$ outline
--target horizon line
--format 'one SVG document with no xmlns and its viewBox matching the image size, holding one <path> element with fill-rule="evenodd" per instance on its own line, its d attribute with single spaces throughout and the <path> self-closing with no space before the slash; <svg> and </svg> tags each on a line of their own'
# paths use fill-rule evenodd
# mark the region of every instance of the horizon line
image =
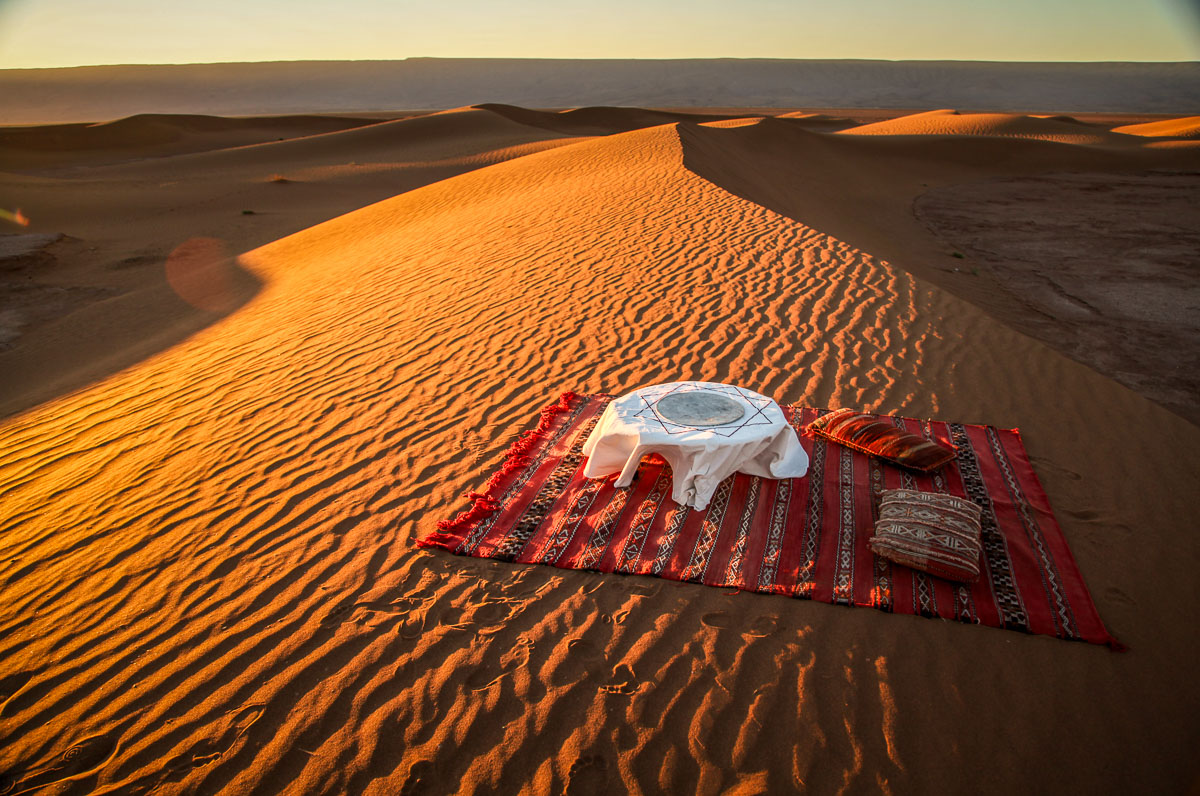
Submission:
<svg viewBox="0 0 1200 796">
<path fill-rule="evenodd" d="M 862 62 L 877 63 L 939 63 L 1049 65 L 1093 65 L 1106 64 L 1137 65 L 1200 64 L 1200 60 L 1024 60 L 920 58 L 892 59 L 855 57 L 835 58 L 740 57 L 736 56 L 641 58 L 613 57 L 570 58 L 550 57 L 508 56 L 480 57 L 476 56 L 410 56 L 402 58 L 376 58 L 362 59 L 342 58 L 198 61 L 192 62 L 139 62 L 65 65 L 59 66 L 0 66 L 0 72 L 13 71 L 53 70 L 124 67 L 191 66 L 323 63 L 401 63 L 411 61 L 561 61 L 578 62 L 611 61 L 665 62 L 674 61 L 753 61 L 828 63 Z"/>
</svg>

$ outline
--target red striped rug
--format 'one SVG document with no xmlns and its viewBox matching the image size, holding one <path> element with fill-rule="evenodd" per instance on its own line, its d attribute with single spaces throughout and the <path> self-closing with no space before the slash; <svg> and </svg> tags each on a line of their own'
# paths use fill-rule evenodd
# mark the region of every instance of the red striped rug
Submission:
<svg viewBox="0 0 1200 796">
<path fill-rule="evenodd" d="M 706 511 L 693 511 L 670 500 L 671 469 L 659 458 L 645 459 L 631 488 L 614 489 L 614 477 L 592 480 L 582 477 L 582 445 L 611 396 L 566 394 L 542 411 L 538 426 L 513 443 L 503 464 L 463 512 L 417 541 L 420 547 L 440 547 L 457 554 L 568 568 L 646 575 L 993 626 L 1122 648 L 1102 623 L 1016 430 L 894 417 L 899 426 L 958 446 L 957 460 L 931 475 L 911 472 L 829 442 L 800 434 L 811 465 L 803 479 L 773 480 L 737 474 L 721 484 Z M 875 557 L 867 547 L 881 490 L 904 487 L 971 498 L 982 510 L 984 565 L 979 581 L 971 585 L 954 584 Z M 786 405 L 783 410 L 798 432 L 822 412 Z"/>
</svg>

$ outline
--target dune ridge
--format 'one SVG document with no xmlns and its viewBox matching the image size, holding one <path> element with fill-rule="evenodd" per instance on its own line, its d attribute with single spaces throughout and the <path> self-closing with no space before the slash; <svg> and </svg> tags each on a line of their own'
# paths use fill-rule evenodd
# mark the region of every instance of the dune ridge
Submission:
<svg viewBox="0 0 1200 796">
<path fill-rule="evenodd" d="M 1188 275 L 1196 260 L 1189 201 L 1200 164 L 1200 149 L 1189 146 L 1171 150 L 1062 141 L 1058 137 L 930 134 L 826 135 L 789 126 L 784 120 L 768 119 L 730 130 L 707 124 L 682 128 L 686 165 L 723 188 L 883 256 L 902 257 L 907 270 L 969 300 L 1001 320 L 1165 405 L 1194 423 L 1200 420 L 1200 407 L 1189 367 L 1200 340 L 1193 306 L 1197 292 Z M 896 119 L 900 130 L 910 130 L 907 116 Z"/>
<path fill-rule="evenodd" d="M 683 121 L 692 122 L 719 122 L 739 118 L 726 114 L 716 114 L 673 112 L 631 107 L 588 107 L 572 108 L 556 112 L 539 111 L 510 105 L 485 103 L 473 107 L 491 112 L 522 124 L 574 135 L 604 135 Z"/>
<path fill-rule="evenodd" d="M 1193 116 L 1184 118 L 1164 120 L 1153 122 L 1115 127 L 1112 131 L 1124 134 L 1152 137 L 1193 139 L 1200 136 L 1200 116 Z"/>
<path fill-rule="evenodd" d="M 0 661 L 0 768 L 12 793 L 58 785 L 69 792 L 576 792 L 955 791 L 968 776 L 999 792 L 1034 789 L 1081 793 L 1128 786 L 1177 791 L 1188 784 L 1196 708 L 1189 563 L 1200 550 L 1186 534 L 1200 429 L 987 315 L 950 291 L 824 229 L 798 195 L 838 208 L 820 173 L 780 169 L 786 141 L 800 161 L 834 169 L 847 151 L 911 152 L 916 143 L 825 135 L 769 120 L 727 130 L 676 122 L 600 137 L 542 140 L 537 129 L 519 156 L 444 177 L 257 247 L 237 258 L 262 286 L 241 308 L 134 366 L 0 423 Z M 544 403 L 565 389 L 616 392 L 671 379 L 731 380 L 790 403 L 846 405 L 1020 428 L 1106 624 L 1135 650 L 1127 654 L 1006 632 L 667 582 L 462 559 L 412 548 L 416 534 L 454 512 Z M 1117 157 L 1106 147 L 976 138 L 942 150 L 966 159 L 1014 148 L 1036 163 Z M 899 177 L 866 160 L 845 182 L 917 179 L 927 164 L 902 155 Z M 407 129 L 399 125 L 318 136 L 323 141 Z M 1126 462 L 1143 463 L 1153 476 L 1130 476 Z M 1086 401 L 1046 401 L 1045 389 Z"/>
<path fill-rule="evenodd" d="M 92 166 L 124 160 L 168 156 L 284 139 L 371 124 L 375 120 L 332 116 L 300 116 L 240 119 L 199 115 L 142 114 L 108 122 L 25 127 L 0 128 L 0 170 L 25 170 L 86 164 Z"/>
<path fill-rule="evenodd" d="M 328 162 L 353 152 L 357 163 L 368 162 L 375 157 L 394 163 L 423 163 L 475 155 L 484 150 L 493 150 L 558 137 L 509 120 L 497 114 L 477 109 L 463 108 L 394 120 L 389 120 L 275 141 L 207 151 L 190 156 L 198 163 L 207 162 L 219 167 L 256 164 L 268 168 L 317 160 Z"/>
<path fill-rule="evenodd" d="M 338 214 L 462 172 L 575 140 L 511 122 L 486 111 L 466 109 L 309 135 L 299 134 L 281 141 L 229 146 L 224 135 L 197 136 L 192 143 L 205 150 L 112 164 L 103 152 L 94 166 L 35 170 L 0 175 L 0 183 L 11 195 L 22 197 L 24 209 L 44 229 L 71 229 L 71 238 L 56 245 L 43 268 L 0 266 L 13 280 L 0 282 L 14 311 L 1 322 L 31 340 L 29 345 L 0 353 L 0 364 L 13 378 L 0 381 L 0 412 L 11 413 L 133 363 L 211 323 L 215 316 L 197 312 L 179 299 L 163 276 L 163 265 L 177 246 L 194 237 L 224 241 L 232 253 L 244 251 Z M 68 302 L 61 313 L 50 313 L 48 322 L 36 323 L 45 314 L 26 311 L 20 305 L 49 293 Z M 23 166 L 30 166 L 27 151 L 0 148 L 0 158 L 10 155 Z M 242 286 L 239 296 L 247 298 L 255 286 L 234 268 L 231 273 Z M 66 161 L 87 156 L 87 151 L 63 150 Z M 41 285 L 32 297 L 26 282 L 36 277 Z M 139 229 L 136 235 L 126 234 L 131 224 Z M 109 341 L 98 352 L 94 341 Z"/>
<path fill-rule="evenodd" d="M 941 135 L 1027 138 L 1077 144 L 1092 144 L 1121 145 L 1124 139 L 1120 134 L 1096 128 L 1091 128 L 1070 117 L 1042 117 L 1004 113 L 961 113 L 955 110 L 944 109 L 909 115 L 896 119 L 859 126 L 839 131 L 842 135 L 885 135 L 894 136 L 907 135 L 924 136 Z"/>
</svg>

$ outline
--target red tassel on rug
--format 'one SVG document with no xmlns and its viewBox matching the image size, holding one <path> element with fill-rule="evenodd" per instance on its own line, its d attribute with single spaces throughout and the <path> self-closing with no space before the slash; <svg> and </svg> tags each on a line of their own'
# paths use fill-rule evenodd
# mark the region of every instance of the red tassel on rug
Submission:
<svg viewBox="0 0 1200 796">
<path fill-rule="evenodd" d="M 508 476 L 528 465 L 531 460 L 530 454 L 544 439 L 558 416 L 571 410 L 573 401 L 580 397 L 574 391 L 566 391 L 554 402 L 541 409 L 539 423 L 535 429 L 525 431 L 511 444 L 500 467 L 485 484 L 482 492 L 469 492 L 465 496 L 473 504 L 450 520 L 440 520 L 436 524 L 439 531 L 418 539 L 416 543 L 418 547 L 452 547 L 468 529 L 500 508 L 497 502 L 499 485 Z"/>
</svg>

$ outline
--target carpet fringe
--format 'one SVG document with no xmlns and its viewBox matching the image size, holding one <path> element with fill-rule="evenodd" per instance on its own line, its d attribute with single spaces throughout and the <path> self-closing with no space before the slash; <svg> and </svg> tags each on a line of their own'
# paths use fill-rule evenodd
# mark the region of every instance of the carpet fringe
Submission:
<svg viewBox="0 0 1200 796">
<path fill-rule="evenodd" d="M 472 526 L 500 509 L 498 500 L 501 483 L 511 474 L 529 465 L 532 460 L 530 453 L 544 440 L 558 416 L 569 411 L 579 395 L 572 391 L 566 391 L 557 400 L 541 409 L 539 423 L 535 429 L 525 431 L 511 444 L 500 467 L 484 485 L 482 492 L 469 492 L 464 497 L 471 502 L 471 506 L 451 519 L 437 521 L 439 531 L 417 540 L 416 545 L 421 548 L 436 546 L 447 548 L 457 543 Z"/>
</svg>

